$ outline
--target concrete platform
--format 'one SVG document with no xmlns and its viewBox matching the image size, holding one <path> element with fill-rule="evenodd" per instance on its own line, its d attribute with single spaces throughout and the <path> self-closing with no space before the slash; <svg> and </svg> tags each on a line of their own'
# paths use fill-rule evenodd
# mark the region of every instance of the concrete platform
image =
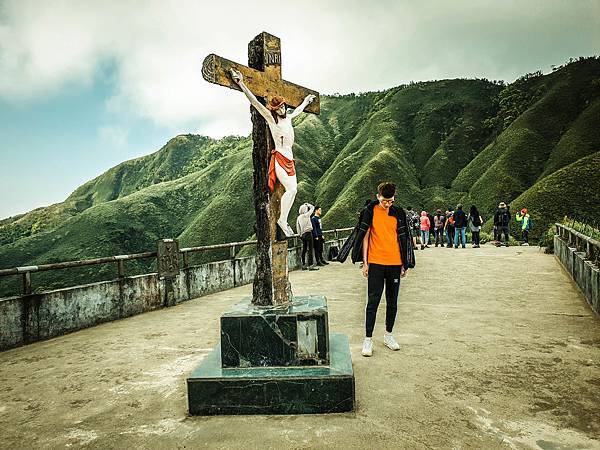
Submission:
<svg viewBox="0 0 600 450">
<path fill-rule="evenodd" d="M 418 268 L 402 280 L 396 334 L 402 349 L 393 353 L 382 345 L 384 301 L 376 321 L 374 357 L 361 357 L 366 284 L 358 268 L 349 264 L 328 266 L 317 272 L 291 272 L 295 295 L 324 294 L 328 300 L 330 330 L 348 334 L 356 379 L 357 408 L 354 413 L 323 415 L 189 417 L 187 413 L 186 377 L 219 342 L 219 318 L 244 296 L 250 295 L 251 285 L 194 300 L 169 309 L 152 312 L 0 353 L 0 448 L 133 448 L 160 449 L 183 448 L 250 449 L 289 448 L 531 449 L 600 448 L 600 322 L 553 256 L 541 253 L 537 248 L 498 248 L 484 246 L 480 249 L 433 248 L 417 252 Z"/>
<path fill-rule="evenodd" d="M 204 415 L 277 414 L 307 414 L 348 412 L 354 410 L 354 377 L 351 356 L 347 337 L 340 333 L 332 333 L 329 340 L 330 365 L 326 366 L 222 368 L 221 363 L 221 345 L 217 346 L 187 379 L 189 413 L 193 415 Z"/>
</svg>

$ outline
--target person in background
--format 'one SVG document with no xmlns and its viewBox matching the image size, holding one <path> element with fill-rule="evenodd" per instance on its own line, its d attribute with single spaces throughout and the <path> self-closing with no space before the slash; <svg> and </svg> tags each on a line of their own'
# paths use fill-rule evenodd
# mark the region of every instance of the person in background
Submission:
<svg viewBox="0 0 600 450">
<path fill-rule="evenodd" d="M 302 242 L 302 252 L 301 256 L 302 262 L 302 270 L 319 270 L 314 264 L 313 257 L 314 249 L 313 244 L 311 216 L 314 210 L 314 206 L 308 203 L 305 203 L 299 207 L 299 213 L 296 224 L 297 234 L 301 236 Z M 308 250 L 308 265 L 306 265 L 306 254 Z"/>
<path fill-rule="evenodd" d="M 500 202 L 498 207 L 494 215 L 494 225 L 496 228 L 497 235 L 497 239 L 502 246 L 502 234 L 504 234 L 506 241 L 503 245 L 508 246 L 509 244 L 509 234 L 510 214 L 509 210 L 507 206 L 504 202 Z"/>
<path fill-rule="evenodd" d="M 446 212 L 445 228 L 447 241 L 447 247 L 452 249 L 454 238 L 455 231 L 454 224 L 454 218 L 453 216 L 454 212 L 451 206 Z"/>
<path fill-rule="evenodd" d="M 483 221 L 475 205 L 471 205 L 470 212 L 468 216 L 468 223 L 472 236 L 472 248 L 480 248 L 480 234 L 481 228 Z"/>
<path fill-rule="evenodd" d="M 521 245 L 525 246 L 529 246 L 528 239 L 528 234 L 532 227 L 532 221 L 528 212 L 526 208 L 523 208 L 520 213 L 520 215 L 518 211 L 515 216 L 516 221 L 521 223 L 521 227 L 522 239 L 523 241 Z"/>
<path fill-rule="evenodd" d="M 311 218 L 312 227 L 312 231 L 314 250 L 317 266 L 324 266 L 329 264 L 323 258 L 324 238 L 322 228 L 321 216 L 322 212 L 322 208 L 319 206 L 315 206 L 314 214 Z"/>
<path fill-rule="evenodd" d="M 438 247 L 438 244 L 444 247 L 444 232 L 445 216 L 440 209 L 437 209 L 436 213 L 433 220 L 434 226 L 435 247 Z"/>
<path fill-rule="evenodd" d="M 459 244 L 459 237 L 461 241 L 462 248 L 466 248 L 466 235 L 467 219 L 466 215 L 462 209 L 462 204 L 458 204 L 455 211 L 453 215 L 454 221 L 455 234 L 454 239 L 454 248 L 457 249 Z"/>
<path fill-rule="evenodd" d="M 408 225 L 411 232 L 413 243 L 413 248 L 418 249 L 417 243 L 420 236 L 420 222 L 418 214 L 414 210 L 413 212 L 412 206 L 408 206 L 406 213 Z"/>
<path fill-rule="evenodd" d="M 434 217 L 431 213 L 427 212 L 428 217 L 430 222 L 429 237 L 430 240 L 434 237 Z M 429 240 L 426 244 L 429 245 L 430 241 Z"/>
<path fill-rule="evenodd" d="M 429 248 L 429 239 L 430 227 L 431 225 L 430 220 L 426 211 L 422 211 L 420 219 L 421 251 L 425 248 Z"/>
</svg>

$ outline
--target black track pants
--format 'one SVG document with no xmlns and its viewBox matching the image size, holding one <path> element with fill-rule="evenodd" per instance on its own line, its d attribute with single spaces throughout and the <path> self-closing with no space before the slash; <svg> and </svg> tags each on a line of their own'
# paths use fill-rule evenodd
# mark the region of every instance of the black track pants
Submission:
<svg viewBox="0 0 600 450">
<path fill-rule="evenodd" d="M 377 311 L 384 288 L 385 286 L 386 302 L 386 331 L 392 332 L 395 321 L 397 310 L 397 305 L 400 283 L 401 266 L 397 265 L 389 265 L 369 264 L 368 283 L 368 297 L 366 311 L 366 337 L 372 337 Z"/>
<path fill-rule="evenodd" d="M 316 261 L 316 263 L 323 262 L 323 248 L 324 246 L 323 237 L 317 238 L 313 237 L 314 252 Z"/>
<path fill-rule="evenodd" d="M 312 233 L 313 232 L 309 231 L 304 233 L 301 237 L 303 244 L 301 257 L 302 261 L 302 265 L 305 266 L 306 264 L 306 255 L 308 251 L 308 265 L 311 266 L 313 265 L 313 254 L 314 254 Z"/>
</svg>

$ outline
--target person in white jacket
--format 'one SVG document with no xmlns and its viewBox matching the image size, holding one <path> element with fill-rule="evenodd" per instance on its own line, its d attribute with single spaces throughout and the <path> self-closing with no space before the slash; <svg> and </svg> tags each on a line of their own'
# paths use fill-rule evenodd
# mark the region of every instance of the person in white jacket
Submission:
<svg viewBox="0 0 600 450">
<path fill-rule="evenodd" d="M 299 213 L 296 224 L 297 233 L 301 238 L 303 243 L 302 250 L 302 270 L 319 270 L 314 264 L 314 260 L 313 256 L 314 252 L 313 245 L 312 232 L 313 228 L 311 220 L 311 216 L 314 211 L 314 206 L 308 203 L 305 203 L 299 207 Z M 306 254 L 308 250 L 308 265 L 306 265 Z"/>
</svg>

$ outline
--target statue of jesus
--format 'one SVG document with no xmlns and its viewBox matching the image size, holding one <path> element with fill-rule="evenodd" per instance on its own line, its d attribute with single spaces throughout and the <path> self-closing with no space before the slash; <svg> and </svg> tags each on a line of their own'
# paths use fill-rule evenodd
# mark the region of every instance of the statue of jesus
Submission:
<svg viewBox="0 0 600 450">
<path fill-rule="evenodd" d="M 272 150 L 269 168 L 269 187 L 272 193 L 275 186 L 275 179 L 278 179 L 285 189 L 281 199 L 281 210 L 277 224 L 286 237 L 291 237 L 294 233 L 288 222 L 288 215 L 294 201 L 297 191 L 297 181 L 292 148 L 294 141 L 294 132 L 292 124 L 292 119 L 302 113 L 306 106 L 315 100 L 315 96 L 311 94 L 305 97 L 302 103 L 291 113 L 287 114 L 285 99 L 279 96 L 275 96 L 269 99 L 266 107 L 261 103 L 257 99 L 244 83 L 242 73 L 231 68 L 232 78 L 239 86 L 252 105 L 258 111 L 268 124 L 275 146 Z"/>
</svg>

